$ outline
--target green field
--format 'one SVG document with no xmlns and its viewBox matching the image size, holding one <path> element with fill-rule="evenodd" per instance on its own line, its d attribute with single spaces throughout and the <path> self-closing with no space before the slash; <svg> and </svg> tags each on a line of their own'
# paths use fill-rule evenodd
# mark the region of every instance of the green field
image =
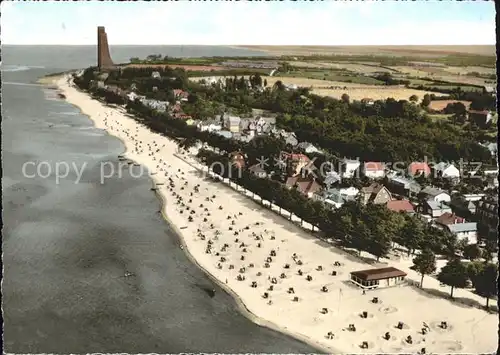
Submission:
<svg viewBox="0 0 500 355">
<path fill-rule="evenodd" d="M 371 85 L 384 85 L 384 82 L 371 77 L 361 75 L 343 70 L 337 70 L 321 69 L 317 70 L 311 69 L 306 70 L 295 71 L 288 73 L 279 73 L 280 76 L 295 77 L 314 79 L 321 80 L 335 81 L 360 84 Z"/>
</svg>

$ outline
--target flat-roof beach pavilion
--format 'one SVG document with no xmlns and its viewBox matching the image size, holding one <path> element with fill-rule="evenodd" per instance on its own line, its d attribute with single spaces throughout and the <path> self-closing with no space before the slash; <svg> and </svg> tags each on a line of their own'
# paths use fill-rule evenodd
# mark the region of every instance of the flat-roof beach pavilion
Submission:
<svg viewBox="0 0 500 355">
<path fill-rule="evenodd" d="M 386 268 L 371 269 L 356 271 L 350 273 L 350 281 L 356 285 L 364 289 L 372 289 L 380 287 L 388 287 L 403 283 L 407 274 L 400 270 L 393 267 L 384 267 Z"/>
</svg>

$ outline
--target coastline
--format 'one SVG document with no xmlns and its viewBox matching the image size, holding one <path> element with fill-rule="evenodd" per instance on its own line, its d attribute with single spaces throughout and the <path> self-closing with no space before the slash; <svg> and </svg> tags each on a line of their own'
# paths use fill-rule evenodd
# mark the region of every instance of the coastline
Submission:
<svg viewBox="0 0 500 355">
<path fill-rule="evenodd" d="M 252 322 L 259 326 L 268 328 L 294 338 L 317 349 L 319 353 L 327 354 L 332 352 L 333 348 L 327 348 L 309 338 L 299 334 L 292 333 L 276 324 L 258 316 L 249 309 L 239 295 L 224 283 L 211 273 L 209 269 L 202 266 L 198 261 L 195 256 L 191 254 L 189 247 L 186 242 L 186 237 L 178 226 L 174 222 L 175 218 L 172 218 L 173 211 L 168 212 L 167 207 L 167 197 L 157 190 L 154 192 L 160 203 L 161 213 L 162 217 L 173 231 L 189 260 L 207 275 L 210 280 L 215 283 L 225 292 L 231 296 L 235 303 L 239 312 Z M 57 74 L 59 75 L 47 76 L 36 81 L 44 85 L 56 85 L 59 91 L 64 92 L 59 81 L 65 79 L 65 75 Z M 119 154 L 136 163 L 141 164 L 128 156 L 129 150 L 127 142 L 119 136 L 111 134 L 107 129 L 99 128 L 121 141 L 124 147 L 123 153 Z M 65 101 L 79 109 L 81 113 L 89 118 L 98 129 L 96 122 L 89 113 L 86 113 L 79 104 L 66 99 Z M 158 181 L 154 175 L 149 176 L 154 186 Z M 178 221 L 182 216 L 177 216 Z"/>
<path fill-rule="evenodd" d="M 164 188 L 157 188 L 156 195 L 160 198 L 162 214 L 174 231 L 178 233 L 179 240 L 191 261 L 192 261 L 199 267 L 215 282 L 235 299 L 241 312 L 256 324 L 270 328 L 294 337 L 316 348 L 322 349 L 325 353 L 339 352 L 335 349 L 340 348 L 346 352 L 360 352 L 359 344 L 353 344 L 354 341 L 351 336 L 347 336 L 348 333 L 342 333 L 343 329 L 340 328 L 347 326 L 347 321 L 354 321 L 359 322 L 356 312 L 360 312 L 357 305 L 360 294 L 358 290 L 350 291 L 351 290 L 344 291 L 353 297 L 354 301 L 343 305 L 347 309 L 340 311 L 340 302 L 339 300 L 337 315 L 342 315 L 342 318 L 337 318 L 333 320 L 336 334 L 340 334 L 340 338 L 331 341 L 323 339 L 326 332 L 321 331 L 325 328 L 320 317 L 315 317 L 310 321 L 311 316 L 310 311 L 318 308 L 320 305 L 313 305 L 313 307 L 303 311 L 299 314 L 294 314 L 290 305 L 290 298 L 285 294 L 282 300 L 275 301 L 275 305 L 282 306 L 283 311 L 272 313 L 272 308 L 266 305 L 262 306 L 262 301 L 259 296 L 251 295 L 247 287 L 244 291 L 241 284 L 233 281 L 235 275 L 228 272 L 225 273 L 216 269 L 214 263 L 203 252 L 204 248 L 199 248 L 199 241 L 194 240 L 193 236 L 195 231 L 191 228 L 180 230 L 178 226 L 182 220 L 187 225 L 186 218 L 177 211 L 172 198 L 172 204 L 168 204 L 167 192 Z M 136 155 L 129 149 L 132 145 L 131 141 L 126 140 L 118 134 L 113 132 L 113 128 L 107 130 L 97 117 L 104 111 L 112 115 L 115 120 L 113 122 L 119 124 L 120 120 L 126 121 L 132 127 L 140 126 L 126 120 L 134 121 L 126 117 L 116 110 L 104 106 L 97 102 L 90 102 L 97 109 L 93 111 L 86 106 L 84 100 L 92 101 L 86 93 L 79 93 L 84 96 L 76 97 L 75 93 L 76 89 L 68 87 L 63 78 L 59 78 L 57 84 L 58 88 L 66 94 L 67 101 L 80 109 L 81 112 L 89 117 L 97 128 L 106 130 L 108 134 L 115 136 L 123 142 L 126 150 L 123 154 L 127 158 L 147 167 L 150 171 L 154 171 L 152 162 L 143 157 Z M 308 253 L 307 248 L 302 248 L 302 242 L 299 243 L 299 238 L 308 239 L 302 235 L 294 235 L 299 233 L 299 228 L 295 226 L 295 228 L 288 226 L 283 220 L 279 220 L 280 217 L 274 218 L 266 216 L 266 220 L 271 220 L 280 225 L 279 227 L 288 231 L 287 239 L 298 238 L 293 240 L 297 251 Z M 369 349 L 361 350 L 363 352 L 396 352 L 400 351 L 407 352 L 410 348 L 386 347 L 387 344 L 375 339 L 370 344 Z M 437 343 L 435 347 L 430 351 L 435 352 L 462 352 L 461 350 L 475 351 L 469 346 L 467 349 L 467 344 L 460 344 L 454 349 L 438 347 Z M 250 211 L 255 211 L 269 214 L 269 211 L 264 211 L 260 208 L 252 208 L 243 202 L 235 201 L 231 208 L 245 208 Z M 301 324 L 296 324 L 295 320 L 287 319 L 288 315 L 293 315 L 298 319 L 308 320 L 310 324 L 301 328 Z M 154 142 L 154 139 L 160 139 L 159 135 L 147 132 L 143 135 Z M 327 251 L 332 263 L 335 257 L 341 259 L 340 255 L 328 250 Z M 223 281 L 223 275 L 232 277 L 231 283 L 234 288 L 230 285 L 226 285 Z M 391 303 L 396 301 L 390 300 L 388 292 L 382 291 L 383 298 Z M 307 241 L 308 245 L 316 244 L 314 248 L 318 248 L 317 241 L 311 241 L 310 236 Z M 220 192 L 227 197 L 233 196 L 231 191 Z M 210 183 L 203 182 L 199 177 L 191 181 L 199 181 L 208 187 Z M 157 176 L 150 176 L 155 184 L 159 181 Z M 318 275 L 318 279 L 322 281 L 326 280 L 325 275 Z M 406 314 L 398 316 L 404 319 L 411 316 Z M 327 259 L 322 255 L 317 259 L 322 261 Z M 177 166 L 185 167 L 185 164 L 176 162 Z M 306 283 L 302 283 L 301 287 L 311 287 Z M 169 148 L 174 148 L 175 143 L 171 143 Z M 461 339 L 458 333 L 454 338 Z M 173 152 L 170 153 L 172 159 L 179 159 L 172 156 Z M 387 322 L 392 324 L 394 320 L 391 319 Z M 353 337 L 360 341 L 364 338 Z M 297 290 L 301 291 L 303 290 L 296 285 Z M 454 318 L 451 323 L 458 323 Z M 319 246 L 319 248 L 328 249 L 323 246 Z M 425 280 L 430 283 L 430 277 Z M 310 253 L 314 253 L 313 246 Z M 312 290 L 309 295 L 314 296 Z M 281 247 L 286 250 L 286 245 Z M 356 268 L 361 263 L 357 262 Z M 165 141 L 168 138 L 160 138 Z M 230 189 L 225 186 L 222 189 Z M 452 304 L 446 300 L 441 300 L 443 301 Z M 363 331 L 358 335 L 363 335 Z M 364 269 L 368 268 L 365 264 Z M 213 211 L 215 215 L 217 211 Z M 283 235 L 287 232 L 282 232 Z"/>
</svg>

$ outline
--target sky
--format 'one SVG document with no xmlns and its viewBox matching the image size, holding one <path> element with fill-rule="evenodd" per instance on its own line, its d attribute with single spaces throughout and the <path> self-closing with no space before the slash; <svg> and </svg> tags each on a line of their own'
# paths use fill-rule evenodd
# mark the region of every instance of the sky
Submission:
<svg viewBox="0 0 500 355">
<path fill-rule="evenodd" d="M 452 45 L 495 44 L 495 7 L 493 1 L 463 1 L 372 2 L 368 1 L 353 2 L 327 0 L 323 1 L 284 1 L 258 2 L 238 1 L 198 2 L 194 1 L 160 2 L 25 2 L 1 1 L 1 39 L 3 44 L 96 44 L 96 26 L 106 26 L 109 45 L 137 44 L 190 45 Z"/>
</svg>

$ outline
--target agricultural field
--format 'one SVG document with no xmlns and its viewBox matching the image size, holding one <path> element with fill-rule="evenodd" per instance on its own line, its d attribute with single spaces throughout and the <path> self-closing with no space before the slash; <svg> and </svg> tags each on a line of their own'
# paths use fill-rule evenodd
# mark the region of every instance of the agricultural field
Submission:
<svg viewBox="0 0 500 355">
<path fill-rule="evenodd" d="M 380 66 L 375 61 L 373 64 L 369 63 L 355 63 L 337 62 L 339 63 L 331 62 L 321 62 L 313 61 L 309 62 L 299 61 L 289 61 L 288 63 L 294 67 L 303 68 L 322 68 L 327 69 L 342 70 L 359 73 L 365 74 L 379 72 L 391 72 L 391 70 Z"/>
<path fill-rule="evenodd" d="M 182 68 L 188 71 L 211 71 L 228 70 L 232 68 L 225 67 L 221 66 L 201 65 L 189 65 L 167 64 L 144 64 L 128 64 L 123 67 L 128 68 L 147 68 L 145 67 L 162 68 L 169 67 L 174 69 L 177 68 Z"/>
<path fill-rule="evenodd" d="M 436 100 L 431 102 L 429 106 L 429 109 L 436 111 L 440 111 L 444 109 L 447 105 L 451 103 L 455 103 L 459 102 L 461 103 L 467 108 L 470 106 L 471 102 L 469 101 L 446 100 Z"/>
<path fill-rule="evenodd" d="M 346 90 L 340 89 L 313 88 L 312 93 L 322 96 L 328 96 L 339 99 L 344 93 L 348 94 L 351 100 L 361 100 L 365 98 L 369 98 L 375 100 L 384 100 L 388 98 L 393 98 L 396 100 L 408 100 L 411 95 L 416 95 L 420 102 L 425 94 L 433 94 L 437 96 L 443 96 L 441 94 L 434 92 L 434 93 L 425 91 L 412 89 L 396 86 L 391 86 L 381 87 L 367 85 L 363 87 L 359 85 L 356 87 L 350 87 Z"/>
<path fill-rule="evenodd" d="M 400 72 L 399 77 L 404 78 L 405 74 L 407 76 L 433 80 L 439 80 L 462 84 L 480 85 L 482 86 L 487 85 L 491 85 L 490 80 L 466 75 L 464 74 L 457 73 L 457 67 L 448 67 L 436 68 L 438 67 L 429 68 L 406 66 L 396 66 L 390 67 L 397 70 Z M 483 68 L 483 71 L 489 72 L 491 70 L 487 68 Z M 450 68 L 456 72 L 454 73 L 448 70 Z M 477 69 L 481 67 L 473 67 Z M 470 67 L 462 67 L 465 68 L 472 68 Z"/>
<path fill-rule="evenodd" d="M 316 70 L 311 69 L 307 70 L 294 71 L 286 74 L 282 74 L 282 76 L 290 77 L 303 78 L 314 79 L 326 81 L 337 81 L 341 82 L 362 84 L 373 85 L 383 85 L 383 82 L 374 78 L 355 73 L 345 71 L 329 70 Z"/>
<path fill-rule="evenodd" d="M 460 75 L 466 75 L 470 73 L 477 73 L 487 75 L 495 75 L 496 73 L 496 69 L 494 68 L 489 68 L 477 66 L 474 66 L 458 67 L 449 66 L 442 69 L 445 71 L 453 74 Z"/>
<path fill-rule="evenodd" d="M 495 45 L 424 45 L 402 46 L 342 46 L 275 46 L 257 45 L 255 46 L 236 46 L 238 47 L 264 51 L 276 55 L 304 55 L 319 54 L 324 55 L 333 54 L 337 55 L 341 54 L 346 55 L 381 55 L 402 56 L 425 57 L 442 57 L 457 54 L 470 54 L 486 56 L 495 56 Z"/>
<path fill-rule="evenodd" d="M 384 100 L 388 98 L 393 98 L 397 100 L 408 100 L 410 96 L 415 95 L 421 100 L 425 94 L 433 94 L 440 97 L 440 94 L 420 90 L 408 89 L 404 87 L 398 86 L 365 85 L 361 84 L 324 80 L 290 77 L 277 76 L 275 77 L 263 77 L 267 80 L 268 86 L 272 87 L 277 81 L 281 81 L 286 85 L 295 85 L 299 87 L 307 87 L 312 89 L 312 93 L 322 96 L 328 96 L 340 99 L 344 93 L 348 94 L 352 100 L 360 100 L 365 98 L 369 98 L 375 100 Z M 205 77 L 189 78 L 193 81 L 199 81 Z M 213 76 L 217 79 L 221 77 Z"/>
</svg>

